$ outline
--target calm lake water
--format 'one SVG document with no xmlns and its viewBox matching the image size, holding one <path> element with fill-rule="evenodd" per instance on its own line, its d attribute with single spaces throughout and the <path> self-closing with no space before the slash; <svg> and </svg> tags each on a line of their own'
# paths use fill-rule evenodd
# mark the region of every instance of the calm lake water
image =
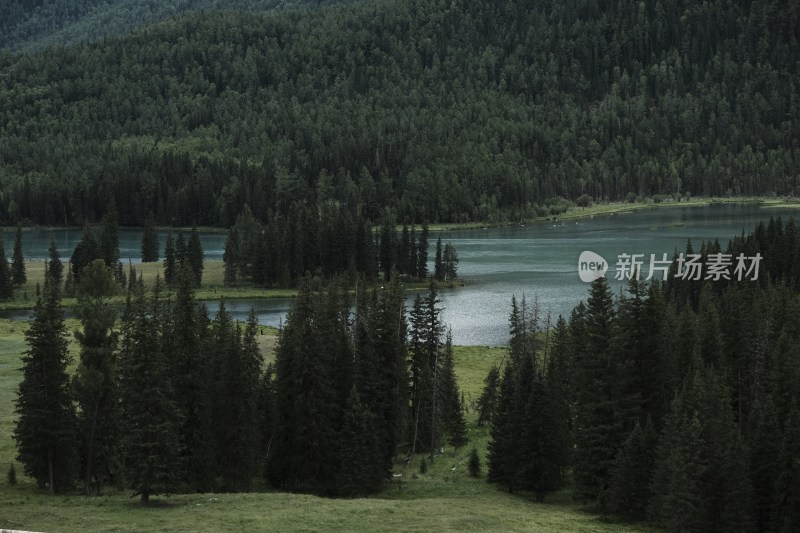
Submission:
<svg viewBox="0 0 800 533">
<path fill-rule="evenodd" d="M 588 285 L 580 280 L 578 273 L 578 256 L 587 249 L 601 255 L 610 265 L 609 276 L 616 291 L 624 290 L 624 282 L 612 280 L 618 254 L 645 254 L 643 274 L 648 272 L 650 253 L 658 259 L 666 252 L 670 260 L 675 249 L 683 250 L 689 237 L 699 247 L 700 241 L 718 239 L 724 248 L 733 235 L 751 231 L 759 220 L 779 215 L 786 220 L 797 212 L 789 208 L 765 208 L 755 205 L 715 205 L 703 207 L 643 208 L 631 213 L 598 216 L 579 220 L 537 224 L 521 227 L 450 231 L 441 234 L 443 241 L 453 243 L 460 255 L 459 275 L 466 280 L 466 287 L 442 291 L 443 318 L 452 329 L 454 343 L 461 345 L 504 345 L 508 339 L 508 316 L 512 295 L 525 296 L 528 302 L 538 301 L 542 317 L 550 313 L 554 322 L 559 314 L 567 316 L 576 304 L 587 297 Z M 235 316 L 244 318 L 253 306 L 261 324 L 278 326 L 292 303 L 289 299 L 230 300 L 225 304 Z M 24 234 L 26 257 L 44 257 L 50 238 L 48 232 L 31 232 Z M 138 255 L 140 232 L 124 229 L 121 234 L 121 257 L 127 257 L 125 250 L 134 258 Z M 221 234 L 203 234 L 202 238 L 206 257 L 220 259 L 225 236 Z M 71 250 L 81 233 L 77 231 L 65 236 L 61 230 L 55 232 L 60 250 Z M 14 234 L 6 236 L 6 251 L 10 254 Z M 218 309 L 218 303 L 207 302 L 212 316 Z"/>
</svg>

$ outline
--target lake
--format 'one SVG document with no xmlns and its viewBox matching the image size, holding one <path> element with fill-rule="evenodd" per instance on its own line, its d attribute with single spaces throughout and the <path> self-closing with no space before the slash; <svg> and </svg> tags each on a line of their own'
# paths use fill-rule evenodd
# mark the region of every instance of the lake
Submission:
<svg viewBox="0 0 800 533">
<path fill-rule="evenodd" d="M 772 208 L 749 204 L 717 204 L 712 206 L 643 208 L 634 212 L 558 222 L 540 223 L 524 226 L 450 231 L 432 235 L 453 243 L 459 255 L 459 276 L 466 280 L 465 287 L 441 291 L 443 318 L 452 329 L 454 343 L 461 345 L 504 345 L 508 339 L 508 317 L 512 295 L 525 296 L 529 305 L 537 300 L 543 317 L 550 313 L 554 322 L 559 314 L 567 316 L 576 304 L 587 297 L 588 285 L 579 279 L 578 259 L 583 251 L 592 251 L 603 257 L 610 265 L 608 276 L 615 291 L 622 291 L 626 283 L 612 279 L 619 254 L 644 254 L 643 275 L 648 274 L 650 253 L 660 259 L 665 252 L 670 260 L 675 249 L 683 250 L 690 237 L 698 249 L 701 241 L 718 238 L 724 249 L 732 235 L 751 231 L 759 220 L 765 220 L 772 216 L 787 218 L 795 213 L 791 208 Z M 290 299 L 229 300 L 225 305 L 238 318 L 245 318 L 251 306 L 255 308 L 260 323 L 278 326 L 292 303 Z M 27 257 L 44 257 L 50 239 L 46 232 L 30 231 L 23 238 Z M 202 234 L 205 257 L 221 259 L 225 234 Z M 120 230 L 121 257 L 126 258 L 125 249 L 135 257 L 140 233 L 134 230 Z M 60 235 L 64 230 L 53 232 L 65 245 L 62 250 L 72 249 L 67 244 L 80 238 L 80 232 L 72 229 L 73 235 Z M 14 234 L 6 236 L 6 249 L 9 256 Z M 212 315 L 219 308 L 216 302 L 207 302 Z M 41 243 L 28 254 L 29 236 L 31 243 Z"/>
</svg>

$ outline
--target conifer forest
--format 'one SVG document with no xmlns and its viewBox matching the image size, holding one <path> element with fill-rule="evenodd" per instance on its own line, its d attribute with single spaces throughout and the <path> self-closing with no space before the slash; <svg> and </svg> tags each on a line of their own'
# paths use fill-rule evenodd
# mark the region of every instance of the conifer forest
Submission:
<svg viewBox="0 0 800 533">
<path fill-rule="evenodd" d="M 493 531 L 789 533 L 800 531 L 800 226 L 800 0 L 598 0 L 480 2 L 475 0 L 4 0 L 0 13 L 0 531 Z M 667 242 L 670 246 L 651 256 L 649 277 L 634 261 Z"/>
</svg>

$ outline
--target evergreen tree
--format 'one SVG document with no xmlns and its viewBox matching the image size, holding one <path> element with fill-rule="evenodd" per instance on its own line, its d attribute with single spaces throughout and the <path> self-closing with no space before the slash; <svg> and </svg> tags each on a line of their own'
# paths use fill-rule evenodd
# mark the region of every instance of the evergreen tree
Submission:
<svg viewBox="0 0 800 533">
<path fill-rule="evenodd" d="M 220 459 L 219 464 L 228 489 L 234 491 L 246 491 L 250 489 L 252 477 L 258 461 L 259 436 L 258 411 L 261 366 L 262 359 L 257 340 L 257 322 L 255 312 L 251 309 L 242 339 L 237 333 L 235 340 L 241 347 L 227 351 L 228 360 L 223 362 L 225 371 L 220 375 L 225 385 L 221 395 L 217 399 L 222 406 L 225 417 L 222 425 L 217 426 L 217 431 L 223 433 L 218 454 Z M 221 305 L 220 314 L 224 310 Z"/>
<path fill-rule="evenodd" d="M 457 279 L 457 270 L 459 261 L 457 253 L 454 246 L 450 243 L 446 243 L 444 247 L 442 262 L 443 262 L 443 271 L 445 280 Z"/>
<path fill-rule="evenodd" d="M 145 222 L 141 244 L 141 259 L 143 263 L 150 262 L 157 262 L 159 259 L 159 255 L 160 249 L 155 219 L 151 211 Z"/>
<path fill-rule="evenodd" d="M 274 430 L 277 416 L 275 408 L 274 368 L 271 362 L 262 375 L 259 392 L 259 410 L 260 416 L 259 434 L 261 438 L 259 458 L 261 462 L 261 471 L 265 480 L 269 479 L 268 468 L 274 435 Z"/>
<path fill-rule="evenodd" d="M 0 300 L 9 299 L 13 297 L 13 280 L 11 270 L 5 254 L 3 239 L 0 239 Z"/>
<path fill-rule="evenodd" d="M 102 256 L 96 240 L 92 231 L 89 226 L 85 226 L 81 240 L 77 244 L 70 259 L 71 270 L 75 283 L 79 283 L 83 269 L 86 266 L 96 259 L 100 258 L 105 260 Z"/>
<path fill-rule="evenodd" d="M 477 402 L 478 414 L 478 426 L 482 425 L 487 422 L 491 422 L 492 416 L 496 409 L 497 400 L 499 392 L 500 377 L 499 368 L 495 365 L 493 365 L 484 379 L 484 388 Z"/>
<path fill-rule="evenodd" d="M 223 255 L 224 269 L 224 274 L 223 283 L 227 288 L 235 284 L 237 280 L 237 263 L 239 262 L 238 235 L 235 227 L 230 229 L 226 238 Z M 262 283 L 266 282 L 265 278 Z"/>
<path fill-rule="evenodd" d="M 355 496 L 376 492 L 381 489 L 384 475 L 381 447 L 373 426 L 373 415 L 360 403 L 357 390 L 353 387 L 345 409 L 341 435 L 341 466 L 338 483 L 338 493 L 347 496 Z"/>
<path fill-rule="evenodd" d="M 468 466 L 469 472 L 471 476 L 476 478 L 480 476 L 481 468 L 481 463 L 479 455 L 476 448 L 473 448 L 470 454 L 469 459 Z"/>
<path fill-rule="evenodd" d="M 117 314 L 107 297 L 114 293 L 115 285 L 110 272 L 102 260 L 96 260 L 84 269 L 78 296 L 77 313 L 83 329 L 75 333 L 80 346 L 80 359 L 74 382 L 77 401 L 81 411 L 78 419 L 81 438 L 84 475 L 84 490 L 86 495 L 90 495 L 93 482 L 99 492 L 104 482 L 108 481 L 108 477 L 118 471 L 120 463 L 119 444 L 121 429 L 118 425 L 118 390 L 115 353 L 116 345 L 116 334 L 114 330 Z"/>
<path fill-rule="evenodd" d="M 381 291 L 372 307 L 369 320 L 356 321 L 354 325 L 354 336 L 359 334 L 358 325 L 362 326 L 361 335 L 364 340 L 360 343 L 363 349 L 356 351 L 356 361 L 373 360 L 375 365 L 370 365 L 375 375 L 374 384 L 371 388 L 362 378 L 358 385 L 363 392 L 362 403 L 373 413 L 375 429 L 382 447 L 383 466 L 385 473 L 389 473 L 399 444 L 404 436 L 408 419 L 408 380 L 406 339 L 408 326 L 405 314 L 405 295 L 401 285 L 397 279 L 390 281 L 388 285 Z M 358 302 L 363 302 L 367 298 L 361 298 Z M 365 371 L 364 376 L 371 375 Z"/>
<path fill-rule="evenodd" d="M 424 223 L 422 229 L 417 249 L 417 267 L 416 269 L 417 279 L 424 280 L 428 275 L 428 244 L 429 232 L 427 223 Z"/>
<path fill-rule="evenodd" d="M 214 489 L 215 440 L 212 436 L 212 402 L 216 395 L 210 384 L 212 376 L 219 376 L 220 369 L 212 368 L 211 355 L 215 353 L 216 346 L 212 343 L 202 315 L 197 307 L 194 292 L 194 279 L 191 270 L 185 264 L 177 275 L 177 288 L 168 334 L 164 339 L 165 352 L 171 354 L 168 362 L 172 385 L 181 415 L 180 437 L 183 451 L 182 462 L 186 469 L 186 482 L 200 492 Z M 227 393 L 223 388 L 220 393 Z"/>
<path fill-rule="evenodd" d="M 630 362 L 617 355 L 613 347 L 615 311 L 607 279 L 602 277 L 592 282 L 585 318 L 585 348 L 579 352 L 576 361 L 576 389 L 575 455 L 574 472 L 576 491 L 579 498 L 585 501 L 595 499 L 607 490 L 610 479 L 609 474 L 617 454 L 627 436 L 633 428 L 638 414 L 638 398 L 631 393 L 633 378 Z"/>
<path fill-rule="evenodd" d="M 171 233 L 168 233 L 165 245 L 164 272 L 164 280 L 166 284 L 170 286 L 174 284 L 176 280 L 177 270 L 177 261 L 174 243 Z"/>
<path fill-rule="evenodd" d="M 112 199 L 108 205 L 105 215 L 103 216 L 101 233 L 99 245 L 99 254 L 101 259 L 105 262 L 106 266 L 112 269 L 116 269 L 119 262 L 119 239 L 118 235 L 119 227 L 118 217 L 115 203 Z"/>
<path fill-rule="evenodd" d="M 203 252 L 202 247 L 197 229 L 193 226 L 190 236 L 187 249 L 186 250 L 186 257 L 194 276 L 196 287 L 200 287 L 202 279 L 203 269 Z M 178 239 L 181 239 L 180 234 Z"/>
<path fill-rule="evenodd" d="M 268 468 L 269 481 L 275 486 L 286 489 L 323 494 L 332 494 L 337 472 L 336 453 L 337 428 L 333 424 L 336 417 L 337 397 L 335 385 L 326 373 L 326 364 L 322 360 L 326 350 L 319 335 L 314 331 L 317 313 L 310 287 L 310 280 L 306 279 L 301 283 L 300 291 L 280 336 L 276 354 L 276 406 L 277 418 Z"/>
<path fill-rule="evenodd" d="M 56 287 L 61 287 L 63 279 L 63 264 L 61 261 L 60 254 L 55 244 L 55 240 L 51 238 L 49 249 L 49 258 L 46 267 L 46 272 L 47 276 Z"/>
<path fill-rule="evenodd" d="M 466 421 L 464 416 L 463 407 L 456 379 L 453 358 L 452 335 L 448 332 L 442 351 L 441 376 L 439 391 L 441 398 L 443 423 L 449 436 L 449 442 L 457 449 L 466 444 L 468 440 L 466 429 Z"/>
<path fill-rule="evenodd" d="M 127 483 L 140 497 L 141 504 L 147 504 L 151 495 L 174 491 L 178 487 L 182 470 L 181 464 L 182 446 L 179 429 L 181 425 L 181 413 L 176 403 L 169 377 L 166 355 L 163 350 L 159 324 L 162 303 L 160 299 L 161 281 L 157 278 L 152 301 L 148 304 L 145 295 L 144 285 L 140 278 L 133 294 L 129 297 L 121 328 L 123 333 L 120 355 L 120 397 L 121 423 L 124 428 L 123 447 Z"/>
<path fill-rule="evenodd" d="M 434 264 L 434 279 L 438 281 L 444 281 L 446 274 L 445 265 L 443 259 L 443 251 L 441 237 L 438 237 L 436 245 L 435 257 Z"/>
<path fill-rule="evenodd" d="M 506 364 L 500 386 L 499 395 L 491 425 L 491 437 L 488 447 L 488 473 L 487 477 L 488 481 L 504 486 L 511 492 L 515 490 L 517 475 L 517 464 L 515 459 L 519 444 L 518 429 L 515 425 L 514 396 L 514 374 L 510 364 Z"/>
<path fill-rule="evenodd" d="M 19 223 L 16 228 L 11 267 L 13 284 L 18 287 L 23 285 L 27 282 L 26 269 L 23 253 L 22 240 L 22 231 L 21 226 Z"/>
<path fill-rule="evenodd" d="M 793 531 L 797 531 L 800 526 L 800 411 L 794 403 L 792 405 L 784 425 L 784 432 L 780 455 L 781 472 L 777 482 L 777 521 L 775 525 L 777 531 L 788 533 Z"/>
<path fill-rule="evenodd" d="M 71 361 L 68 351 L 67 331 L 64 322 L 59 290 L 47 282 L 34 310 L 33 320 L 25 336 L 28 348 L 23 356 L 22 380 L 19 386 L 15 408 L 17 418 L 14 435 L 18 451 L 17 460 L 23 464 L 25 473 L 34 479 L 41 488 L 47 487 L 51 495 L 70 486 L 78 467 L 77 457 L 76 416 L 67 368 Z"/>
<path fill-rule="evenodd" d="M 676 397 L 664 425 L 655 453 L 655 471 L 651 486 L 652 498 L 648 507 L 648 514 L 662 524 L 670 531 L 700 531 L 702 520 L 702 506 L 701 479 L 705 474 L 705 467 L 701 454 L 702 439 L 700 423 L 696 414 L 689 414 L 684 407 L 684 403 L 682 397 Z"/>
<path fill-rule="evenodd" d="M 657 444 L 657 436 L 649 418 L 643 428 L 638 422 L 618 453 L 613 466 L 608 494 L 608 507 L 614 512 L 639 518 L 645 518 L 648 503 L 651 498 L 650 485 L 654 470 L 654 460 L 653 453 Z"/>
</svg>

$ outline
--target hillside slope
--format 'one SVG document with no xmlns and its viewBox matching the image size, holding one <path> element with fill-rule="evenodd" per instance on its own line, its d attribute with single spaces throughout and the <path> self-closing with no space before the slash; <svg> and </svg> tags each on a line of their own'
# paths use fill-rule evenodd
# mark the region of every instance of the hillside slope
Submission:
<svg viewBox="0 0 800 533">
<path fill-rule="evenodd" d="M 379 0 L 313 10 L 255 14 L 189 15 L 96 43 L 24 56 L 0 55 L 0 222 L 79 223 L 100 217 L 110 194 L 117 199 L 122 224 L 140 224 L 151 209 L 161 223 L 229 225 L 246 203 L 262 221 L 298 200 L 311 205 L 334 201 L 375 221 L 388 209 L 395 219 L 420 222 L 517 219 L 544 214 L 555 197 L 621 199 L 658 195 L 752 195 L 797 194 L 800 169 L 800 99 L 797 3 L 773 0 L 692 2 L 614 0 L 600 5 L 593 0 L 553 3 L 457 1 Z"/>
<path fill-rule="evenodd" d="M 331 3 L 325 0 L 126 0 L 78 0 L 66 2 L 49 2 L 45 0 L 9 0 L 0 5 L 0 48 L 5 47 L 15 51 L 31 52 L 48 46 L 76 44 L 118 34 L 177 15 L 206 10 L 236 10 L 256 12 L 288 7 L 315 6 Z"/>
</svg>

